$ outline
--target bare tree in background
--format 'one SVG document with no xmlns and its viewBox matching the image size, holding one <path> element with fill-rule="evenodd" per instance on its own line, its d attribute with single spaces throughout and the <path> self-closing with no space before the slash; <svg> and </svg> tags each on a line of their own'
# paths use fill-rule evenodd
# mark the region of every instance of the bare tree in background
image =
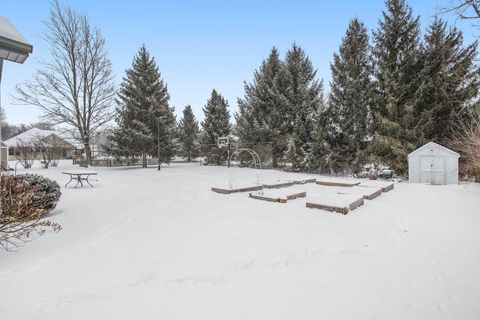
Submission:
<svg viewBox="0 0 480 320">
<path fill-rule="evenodd" d="M 442 13 L 453 12 L 457 14 L 460 19 L 465 20 L 473 20 L 480 21 L 480 0 L 453 0 L 450 6 L 441 10 Z M 479 25 L 476 21 L 475 24 L 478 28 Z"/>
<path fill-rule="evenodd" d="M 460 158 L 461 164 L 461 172 L 470 176 L 474 176 L 476 181 L 480 183 L 480 115 L 476 115 L 472 122 L 461 126 L 457 129 L 452 142 L 452 146 L 463 156 Z"/>
<path fill-rule="evenodd" d="M 51 2 L 52 6 L 50 18 L 45 24 L 48 30 L 45 40 L 50 44 L 51 61 L 42 61 L 42 68 L 34 74 L 33 79 L 16 88 L 15 98 L 25 104 L 37 106 L 43 109 L 45 118 L 54 123 L 67 125 L 75 132 L 74 136 L 83 144 L 87 162 L 91 165 L 91 153 L 90 140 L 95 132 L 112 119 L 112 107 L 115 93 L 113 82 L 112 68 L 105 46 L 105 40 L 98 29 L 90 25 L 87 16 L 79 13 L 70 8 L 63 8 L 56 0 Z"/>
<path fill-rule="evenodd" d="M 15 157 L 25 169 L 31 168 L 33 165 L 37 156 L 37 152 L 35 148 L 35 145 L 31 142 L 26 142 L 21 140 L 20 139 L 14 149 L 14 153 Z"/>
<path fill-rule="evenodd" d="M 33 144 L 37 153 L 41 158 L 43 166 L 47 169 L 51 167 L 57 166 L 59 160 L 62 156 L 63 151 L 66 146 L 64 141 L 55 135 L 53 135 L 46 137 L 38 138 L 33 141 Z"/>
</svg>

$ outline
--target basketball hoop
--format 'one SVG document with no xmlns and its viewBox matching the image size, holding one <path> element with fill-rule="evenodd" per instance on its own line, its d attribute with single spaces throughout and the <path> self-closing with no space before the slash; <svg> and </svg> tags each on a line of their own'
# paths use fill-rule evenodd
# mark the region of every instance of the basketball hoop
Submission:
<svg viewBox="0 0 480 320">
<path fill-rule="evenodd" d="M 227 136 L 225 137 L 219 137 L 217 138 L 217 142 L 219 149 L 223 149 L 226 145 L 229 145 L 229 137 Z"/>
</svg>

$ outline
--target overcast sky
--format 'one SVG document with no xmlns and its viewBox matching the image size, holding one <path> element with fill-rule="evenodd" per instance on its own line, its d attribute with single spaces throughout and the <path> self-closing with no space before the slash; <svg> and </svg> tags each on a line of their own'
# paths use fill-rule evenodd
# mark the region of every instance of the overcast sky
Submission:
<svg viewBox="0 0 480 320">
<path fill-rule="evenodd" d="M 330 79 L 330 63 L 333 53 L 337 50 L 350 19 L 356 17 L 363 21 L 370 31 L 376 28 L 384 6 L 383 0 L 358 1 L 353 0 L 297 1 L 240 0 L 176 1 L 141 1 L 62 0 L 62 4 L 88 14 L 91 23 L 99 27 L 106 39 L 118 86 L 140 45 L 144 43 L 156 60 L 171 97 L 170 104 L 175 106 L 177 115 L 181 114 L 183 107 L 190 103 L 198 119 L 203 119 L 202 109 L 213 88 L 221 92 L 229 102 L 232 115 L 237 109 L 237 97 L 243 96 L 243 81 L 251 81 L 254 71 L 268 54 L 272 46 L 276 46 L 283 56 L 294 41 L 304 48 L 318 70 L 318 77 L 324 80 L 327 92 Z M 23 0 L 19 1 L 2 1 L 0 15 L 7 17 L 34 47 L 34 52 L 24 65 L 5 62 L 1 87 L 2 104 L 6 110 L 7 121 L 11 123 L 29 123 L 38 121 L 42 111 L 35 107 L 15 105 L 15 101 L 11 96 L 16 85 L 30 78 L 33 72 L 40 67 L 39 60 L 49 58 L 48 47 L 41 37 L 46 30 L 42 22 L 49 18 L 49 0 Z M 448 6 L 451 0 L 410 0 L 415 15 L 420 15 L 423 32 L 438 8 Z M 477 31 L 468 24 L 457 21 L 457 25 L 464 32 L 466 41 L 473 42 Z M 453 24 L 456 19 L 451 15 L 445 17 Z"/>
</svg>

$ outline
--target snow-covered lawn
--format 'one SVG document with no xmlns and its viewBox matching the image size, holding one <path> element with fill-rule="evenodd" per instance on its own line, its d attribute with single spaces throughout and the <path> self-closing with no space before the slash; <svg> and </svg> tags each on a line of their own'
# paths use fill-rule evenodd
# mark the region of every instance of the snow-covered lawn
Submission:
<svg viewBox="0 0 480 320">
<path fill-rule="evenodd" d="M 280 204 L 250 199 L 246 193 L 223 195 L 209 190 L 214 185 L 228 186 L 229 180 L 239 185 L 256 183 L 258 170 L 217 167 L 203 167 L 198 164 L 174 163 L 157 172 L 155 168 L 92 168 L 100 174 L 93 178 L 94 188 L 63 188 L 68 179 L 61 171 L 74 167 L 63 161 L 58 168 L 29 170 L 55 179 L 62 185 L 62 199 L 50 218 L 64 226 L 62 231 L 45 235 L 19 248 L 18 252 L 0 253 L 0 319 L 70 319 L 324 319 L 480 319 L 480 186 L 476 184 L 443 186 L 397 183 L 395 188 L 346 215 L 305 208 L 309 197 L 318 198 L 326 187 L 311 184 L 291 187 L 308 192 L 306 197 Z M 311 175 L 264 170 L 259 178 L 263 181 L 303 179 Z"/>
</svg>

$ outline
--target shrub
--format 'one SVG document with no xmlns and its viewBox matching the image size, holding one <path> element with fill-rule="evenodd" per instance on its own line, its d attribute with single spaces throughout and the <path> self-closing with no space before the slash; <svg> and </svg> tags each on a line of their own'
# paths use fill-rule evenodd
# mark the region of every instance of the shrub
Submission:
<svg viewBox="0 0 480 320">
<path fill-rule="evenodd" d="M 451 144 L 453 148 L 459 152 L 461 156 L 460 161 L 460 172 L 469 176 L 473 176 L 477 182 L 480 182 L 480 116 L 476 116 L 471 122 L 466 125 L 459 126 L 454 133 L 454 138 Z"/>
<path fill-rule="evenodd" d="M 32 167 L 35 160 L 37 156 L 35 148 L 33 144 L 24 142 L 25 141 L 20 140 L 18 143 L 17 147 L 15 149 L 15 156 L 16 158 L 26 170 Z"/>
<path fill-rule="evenodd" d="M 61 196 L 60 187 L 56 181 L 34 174 L 24 174 L 26 175 L 8 176 L 3 176 L 1 181 L 2 209 L 4 215 L 22 219 L 32 219 L 41 217 L 52 211 L 56 206 Z"/>
</svg>

